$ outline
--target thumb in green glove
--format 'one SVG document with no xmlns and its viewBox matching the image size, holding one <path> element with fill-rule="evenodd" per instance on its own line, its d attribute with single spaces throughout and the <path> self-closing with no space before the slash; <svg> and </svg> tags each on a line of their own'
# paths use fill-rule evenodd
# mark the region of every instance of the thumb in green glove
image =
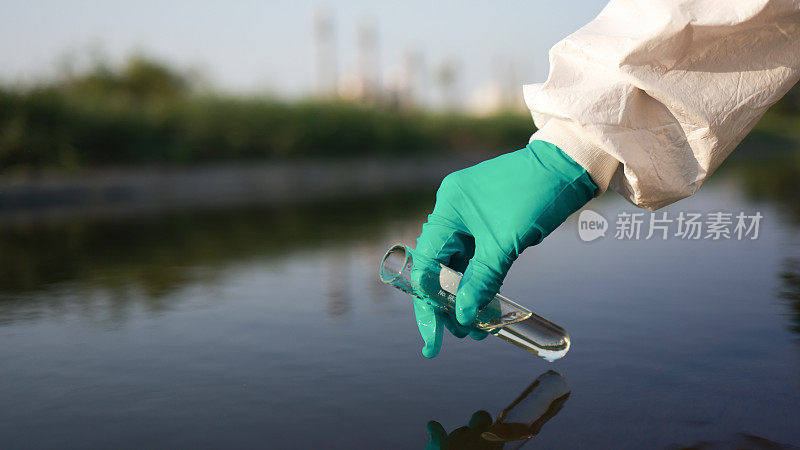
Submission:
<svg viewBox="0 0 800 450">
<path fill-rule="evenodd" d="M 422 300 L 415 300 L 414 307 L 419 329 L 425 343 L 422 354 L 431 359 L 440 351 L 444 327 L 457 337 L 469 336 L 483 338 L 487 334 L 471 326 L 479 310 L 496 295 L 510 267 L 524 249 L 537 244 L 592 198 L 597 188 L 587 172 L 556 146 L 542 141 L 533 141 L 525 148 L 450 174 L 443 180 L 437 193 L 435 206 L 418 239 L 414 255 L 415 264 L 442 264 L 463 273 L 456 297 L 456 323 L 449 315 L 439 312 Z"/>
</svg>

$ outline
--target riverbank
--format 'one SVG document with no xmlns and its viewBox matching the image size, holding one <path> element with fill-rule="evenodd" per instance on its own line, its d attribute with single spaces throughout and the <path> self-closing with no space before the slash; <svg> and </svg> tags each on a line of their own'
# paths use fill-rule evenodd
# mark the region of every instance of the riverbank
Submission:
<svg viewBox="0 0 800 450">
<path fill-rule="evenodd" d="M 443 177 L 448 173 L 473 164 L 487 157 L 483 152 L 456 156 L 434 156 L 407 158 L 370 158 L 329 161 L 315 160 L 284 162 L 238 163 L 185 167 L 152 166 L 131 168 L 111 168 L 79 171 L 71 174 L 51 173 L 34 176 L 8 176 L 0 178 L 0 223 L 36 220 L 56 220 L 79 216 L 99 217 L 120 216 L 178 210 L 227 207 L 245 205 L 268 205 L 293 204 L 407 193 L 417 191 L 434 191 Z"/>
</svg>

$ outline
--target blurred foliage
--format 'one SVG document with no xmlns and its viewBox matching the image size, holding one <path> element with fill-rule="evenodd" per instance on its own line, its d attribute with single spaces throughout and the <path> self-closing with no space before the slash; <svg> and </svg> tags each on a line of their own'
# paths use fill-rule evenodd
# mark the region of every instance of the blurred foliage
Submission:
<svg viewBox="0 0 800 450">
<path fill-rule="evenodd" d="M 800 83 L 797 83 L 791 88 L 785 96 L 774 105 L 772 109 L 778 112 L 792 114 L 800 114 Z"/>
<path fill-rule="evenodd" d="M 107 96 L 127 97 L 128 101 L 145 100 L 173 100 L 189 94 L 191 85 L 191 76 L 173 70 L 153 60 L 138 55 L 131 57 L 119 70 L 114 70 L 103 63 L 97 64 L 95 68 L 83 74 L 76 76 L 69 76 L 55 85 L 62 91 L 74 95 L 86 96 L 98 99 Z"/>
<path fill-rule="evenodd" d="M 338 101 L 303 101 L 290 103 L 269 98 L 248 98 L 200 92 L 195 88 L 192 76 L 141 56 L 135 56 L 120 67 L 113 68 L 101 62 L 88 70 L 31 88 L 0 87 L 0 169 L 35 170 L 46 168 L 69 169 L 109 165 L 202 163 L 217 161 L 280 159 L 290 158 L 406 155 L 412 153 L 479 151 L 502 153 L 522 147 L 535 129 L 529 115 L 509 112 L 487 117 L 479 117 L 458 113 L 395 108 L 380 104 L 371 106 Z M 775 137 L 800 141 L 800 86 L 795 86 L 759 123 L 753 134 L 768 139 Z"/>
<path fill-rule="evenodd" d="M 779 100 L 761 119 L 749 136 L 753 140 L 759 140 L 768 147 L 773 147 L 791 145 L 797 146 L 800 141 L 800 83 L 793 86 L 786 95 Z"/>
<path fill-rule="evenodd" d="M 530 116 L 509 113 L 483 118 L 453 113 L 436 113 L 418 110 L 399 110 L 384 106 L 368 106 L 334 101 L 289 103 L 267 98 L 246 98 L 199 93 L 192 89 L 191 78 L 156 62 L 138 56 L 116 70 L 100 64 L 89 71 L 30 89 L 0 88 L 0 168 L 42 169 L 46 167 L 69 168 L 115 164 L 174 164 L 213 161 L 310 157 L 336 157 L 362 155 L 400 155 L 416 152 L 458 151 L 479 149 L 505 152 L 524 146 L 533 130 Z"/>
<path fill-rule="evenodd" d="M 758 202 L 770 202 L 778 206 L 792 222 L 800 224 L 800 155 L 797 151 L 799 147 L 795 146 L 785 149 L 791 152 L 780 155 L 779 150 L 774 150 L 772 154 L 762 150 L 767 156 L 760 158 L 741 158 L 741 160 L 732 160 L 728 166 L 738 177 L 745 193 L 750 200 Z"/>
</svg>

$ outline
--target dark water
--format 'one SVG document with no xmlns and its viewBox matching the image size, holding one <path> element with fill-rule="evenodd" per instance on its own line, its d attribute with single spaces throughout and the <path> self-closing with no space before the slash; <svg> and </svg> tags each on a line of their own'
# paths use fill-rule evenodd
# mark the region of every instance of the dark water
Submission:
<svg viewBox="0 0 800 450">
<path fill-rule="evenodd" d="M 177 448 L 198 447 L 251 448 L 425 448 L 428 422 L 435 419 L 449 432 L 466 425 L 477 410 L 496 417 L 508 407 L 525 422 L 525 405 L 544 401 L 539 388 L 525 391 L 548 370 L 559 373 L 571 393 L 530 429 L 534 436 L 523 448 L 663 448 L 674 446 L 766 448 L 770 445 L 800 444 L 800 180 L 800 163 L 788 160 L 732 163 L 698 194 L 667 209 L 674 216 L 680 211 L 762 213 L 758 240 L 614 240 L 614 223 L 607 237 L 589 244 L 579 241 L 574 217 L 538 247 L 526 251 L 509 275 L 502 293 L 570 330 L 574 346 L 565 359 L 549 364 L 493 337 L 480 342 L 446 337 L 441 356 L 425 361 L 407 297 L 377 282 L 376 265 L 384 249 L 400 239 L 412 244 L 432 200 L 430 192 L 417 197 L 262 210 L 223 211 L 95 222 L 44 223 L 0 226 L 0 448 Z M 591 208 L 613 221 L 619 211 L 637 212 L 616 194 L 592 202 Z"/>
</svg>

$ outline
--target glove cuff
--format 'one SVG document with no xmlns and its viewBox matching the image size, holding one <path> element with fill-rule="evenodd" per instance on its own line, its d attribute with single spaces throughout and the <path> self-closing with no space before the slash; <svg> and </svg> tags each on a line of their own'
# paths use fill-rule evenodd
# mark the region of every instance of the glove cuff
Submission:
<svg viewBox="0 0 800 450">
<path fill-rule="evenodd" d="M 530 141 L 539 140 L 555 145 L 587 171 L 598 188 L 595 197 L 606 191 L 611 179 L 619 165 L 619 161 L 585 138 L 579 127 L 569 121 L 558 119 L 550 119 L 544 126 L 533 134 Z"/>
</svg>

